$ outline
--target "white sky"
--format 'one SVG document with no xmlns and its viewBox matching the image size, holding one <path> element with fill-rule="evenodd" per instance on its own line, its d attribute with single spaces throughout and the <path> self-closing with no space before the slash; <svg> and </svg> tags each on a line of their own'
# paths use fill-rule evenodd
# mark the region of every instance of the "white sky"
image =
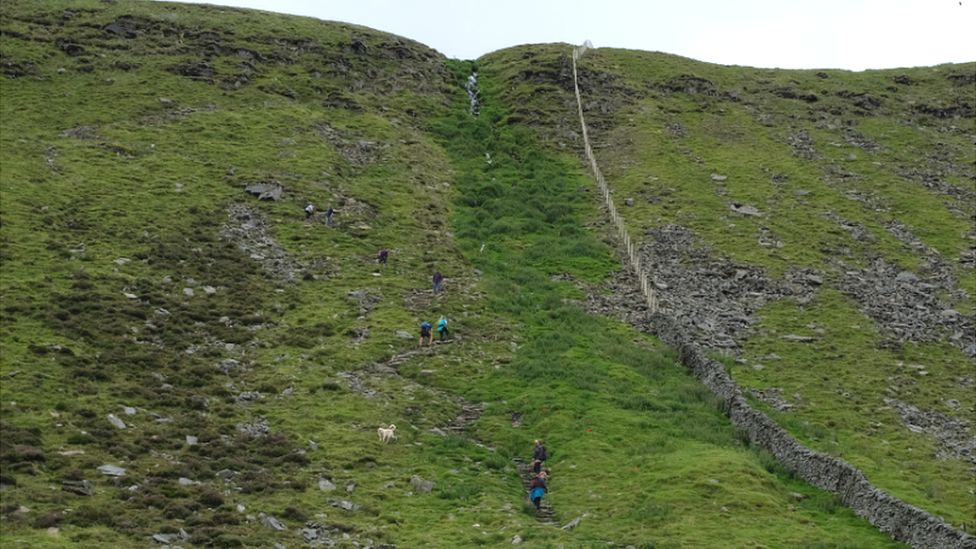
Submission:
<svg viewBox="0 0 976 549">
<path fill-rule="evenodd" d="M 230 5 L 353 23 L 404 36 L 431 46 L 449 57 L 471 60 L 498 49 L 529 43 L 560 42 L 578 44 L 589 38 L 596 47 L 614 47 L 666 52 L 720 64 L 786 68 L 840 68 L 854 70 L 934 65 L 942 63 L 976 61 L 976 0 L 783 0 L 563 0 L 208 0 L 209 4 Z"/>
</svg>

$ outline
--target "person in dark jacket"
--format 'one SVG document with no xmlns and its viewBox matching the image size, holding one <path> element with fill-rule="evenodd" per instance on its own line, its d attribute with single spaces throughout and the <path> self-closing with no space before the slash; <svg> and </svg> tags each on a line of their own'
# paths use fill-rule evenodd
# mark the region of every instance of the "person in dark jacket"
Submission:
<svg viewBox="0 0 976 549">
<path fill-rule="evenodd" d="M 534 441 L 533 462 L 533 471 L 538 474 L 541 470 L 543 464 L 548 458 L 547 451 L 539 439 Z"/>
<path fill-rule="evenodd" d="M 444 277 L 440 271 L 435 271 L 432 276 L 433 287 L 433 291 L 435 294 L 441 292 L 443 289 L 443 283 Z"/>
<path fill-rule="evenodd" d="M 385 249 L 380 249 L 377 255 L 377 263 L 386 265 L 388 258 L 389 254 L 389 250 Z"/>
<path fill-rule="evenodd" d="M 537 510 L 540 510 L 541 502 L 544 495 L 547 491 L 547 485 L 546 481 L 547 475 L 545 471 L 540 471 L 533 479 L 530 484 L 530 499 Z"/>
</svg>

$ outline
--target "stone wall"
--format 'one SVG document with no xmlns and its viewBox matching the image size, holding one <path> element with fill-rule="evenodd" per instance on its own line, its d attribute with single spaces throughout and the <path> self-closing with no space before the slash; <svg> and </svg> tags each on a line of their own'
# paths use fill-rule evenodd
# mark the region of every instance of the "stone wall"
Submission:
<svg viewBox="0 0 976 549">
<path fill-rule="evenodd" d="M 612 201 L 610 190 L 600 171 L 590 145 L 578 86 L 577 61 L 591 44 L 587 43 L 573 51 L 573 68 L 574 84 L 586 156 L 602 194 L 605 206 L 622 242 L 651 315 L 651 327 L 661 340 L 678 350 L 681 362 L 720 399 L 734 426 L 746 434 L 751 444 L 768 451 L 782 464 L 806 482 L 836 495 L 853 511 L 896 540 L 921 548 L 959 548 L 976 549 L 976 537 L 956 529 L 941 519 L 891 496 L 873 486 L 858 469 L 840 459 L 807 448 L 765 414 L 751 407 L 738 386 L 727 373 L 723 365 L 706 357 L 699 346 L 693 343 L 684 329 L 672 319 L 657 311 L 657 300 L 649 281 L 649 275 Z"/>
<path fill-rule="evenodd" d="M 652 315 L 651 324 L 660 339 L 677 350 L 682 363 L 720 399 L 734 426 L 746 434 L 751 444 L 768 451 L 782 464 L 806 482 L 836 495 L 858 515 L 895 539 L 919 548 L 976 548 L 976 538 L 954 528 L 945 522 L 874 487 L 859 470 L 842 460 L 807 448 L 766 415 L 750 406 L 740 389 L 727 373 L 723 365 L 706 357 L 700 348 L 686 339 L 683 329 L 669 318 L 660 313 Z"/>
</svg>

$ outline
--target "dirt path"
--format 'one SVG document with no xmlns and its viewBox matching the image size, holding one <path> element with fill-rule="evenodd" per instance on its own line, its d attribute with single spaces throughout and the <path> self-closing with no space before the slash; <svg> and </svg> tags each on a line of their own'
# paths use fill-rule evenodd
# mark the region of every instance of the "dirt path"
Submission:
<svg viewBox="0 0 976 549">
<path fill-rule="evenodd" d="M 527 499 L 530 490 L 530 485 L 535 475 L 530 462 L 526 462 L 518 458 L 513 459 L 519 472 L 525 494 Z M 537 513 L 537 518 L 541 523 L 558 526 L 555 514 L 549 502 L 548 494 L 543 498 L 540 509 Z"/>
<path fill-rule="evenodd" d="M 479 419 L 485 408 L 484 403 L 473 403 L 459 396 L 451 394 L 436 388 L 424 385 L 424 388 L 447 400 L 454 402 L 460 407 L 460 411 L 456 417 L 445 425 L 432 428 L 431 431 L 442 436 L 446 436 L 450 434 L 467 438 L 465 432 L 469 426 Z M 402 352 L 385 360 L 369 364 L 362 370 L 372 375 L 399 375 L 398 367 L 415 357 L 433 354 L 433 347 L 423 347 Z M 535 475 L 531 464 L 516 458 L 514 462 L 522 482 L 524 497 L 528 496 L 530 484 Z M 539 522 L 550 525 L 558 526 L 557 519 L 547 497 L 544 497 L 539 510 L 536 515 Z M 494 452 L 494 449 L 472 438 L 473 443 Z M 400 378 L 407 382 L 416 383 L 406 378 Z M 360 387 L 362 393 L 365 387 Z"/>
</svg>

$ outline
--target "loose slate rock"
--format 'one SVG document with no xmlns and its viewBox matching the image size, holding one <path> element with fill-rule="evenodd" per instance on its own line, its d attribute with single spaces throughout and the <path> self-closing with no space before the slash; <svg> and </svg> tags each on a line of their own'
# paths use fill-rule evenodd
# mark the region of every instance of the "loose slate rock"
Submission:
<svg viewBox="0 0 976 549">
<path fill-rule="evenodd" d="M 108 414 L 107 418 L 110 423 L 114 426 L 119 429 L 126 429 L 127 427 L 125 423 L 119 418 L 113 414 Z"/>
<path fill-rule="evenodd" d="M 325 491 L 333 491 L 338 487 L 328 479 L 324 478 L 319 478 L 318 485 L 320 490 Z"/>
<path fill-rule="evenodd" d="M 334 507 L 340 508 L 349 511 L 355 511 L 359 509 L 361 505 L 359 505 L 347 500 L 330 500 L 330 504 Z"/>
<path fill-rule="evenodd" d="M 817 341 L 819 338 L 811 336 L 803 336 L 792 334 L 787 334 L 780 338 L 788 341 L 798 342 L 802 342 L 807 343 Z"/>
<path fill-rule="evenodd" d="M 125 475 L 127 469 L 111 464 L 103 464 L 97 468 L 98 471 L 106 475 L 120 477 Z"/>
<path fill-rule="evenodd" d="M 261 519 L 262 524 L 269 527 L 279 531 L 282 531 L 288 528 L 279 521 L 279 520 L 272 516 L 262 513 L 258 515 Z"/>
<path fill-rule="evenodd" d="M 227 358 L 220 362 L 217 366 L 217 368 L 226 374 L 240 366 L 240 362 L 234 359 Z"/>
<path fill-rule="evenodd" d="M 913 283 L 918 282 L 919 279 L 917 275 L 909 271 L 902 271 L 896 275 L 896 281 L 906 283 Z"/>
<path fill-rule="evenodd" d="M 176 534 L 165 534 L 159 533 L 152 536 L 153 541 L 162 544 L 167 545 L 173 542 L 176 538 Z"/>
<path fill-rule="evenodd" d="M 742 215 L 753 216 L 757 217 L 763 215 L 760 211 L 753 206 L 747 204 L 733 203 L 730 207 L 731 210 Z"/>
<path fill-rule="evenodd" d="M 804 277 L 806 281 L 813 285 L 820 286 L 825 282 L 821 276 L 813 274 L 808 274 Z"/>
<path fill-rule="evenodd" d="M 565 525 L 560 528 L 563 530 L 571 530 L 578 526 L 583 518 L 582 516 L 579 516 L 574 519 Z"/>
<path fill-rule="evenodd" d="M 67 480 L 62 482 L 62 490 L 84 496 L 91 496 L 93 492 L 91 483 L 88 480 L 74 481 Z"/>
<path fill-rule="evenodd" d="M 261 182 L 248 185 L 245 189 L 245 191 L 253 195 L 257 196 L 259 200 L 266 200 L 277 201 L 281 199 L 283 188 L 278 183 Z"/>
<path fill-rule="evenodd" d="M 264 418 L 259 418 L 254 421 L 246 423 L 240 423 L 236 425 L 238 432 L 254 437 L 264 436 L 270 432 L 270 428 L 267 422 Z"/>
</svg>

